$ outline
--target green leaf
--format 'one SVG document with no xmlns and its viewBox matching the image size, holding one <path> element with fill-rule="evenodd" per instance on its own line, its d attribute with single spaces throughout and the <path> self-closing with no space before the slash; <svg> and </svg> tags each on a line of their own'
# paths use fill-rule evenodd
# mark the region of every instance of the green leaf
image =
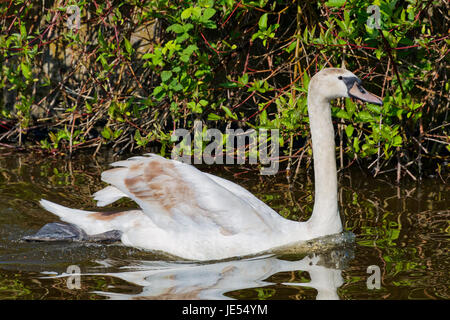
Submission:
<svg viewBox="0 0 450 320">
<path fill-rule="evenodd" d="M 220 107 L 225 111 L 226 115 L 230 117 L 231 118 L 236 120 L 237 118 L 238 117 L 234 114 L 232 112 L 228 107 L 222 106 Z"/>
<path fill-rule="evenodd" d="M 183 88 L 182 84 L 178 83 L 174 78 L 175 82 L 174 80 L 169 86 L 169 88 L 173 90 L 174 91 L 178 92 L 182 90 L 183 90 Z"/>
<path fill-rule="evenodd" d="M 190 57 L 194 51 L 198 49 L 199 48 L 195 45 L 190 45 L 181 52 L 183 53 L 180 53 L 180 59 L 184 62 L 188 62 Z"/>
<path fill-rule="evenodd" d="M 354 127 L 352 125 L 348 125 L 345 130 L 346 134 L 349 138 L 352 136 L 354 131 Z"/>
<path fill-rule="evenodd" d="M 258 26 L 259 24 L 259 29 L 264 30 L 268 29 L 267 28 L 267 26 L 268 14 L 266 13 L 262 15 L 259 21 Z"/>
<path fill-rule="evenodd" d="M 348 26 L 349 27 L 351 23 L 350 22 L 350 16 L 349 12 L 351 11 L 348 10 L 344 10 L 344 19 L 346 27 L 346 30 Z"/>
<path fill-rule="evenodd" d="M 306 90 L 309 86 L 310 79 L 308 73 L 305 72 L 303 75 L 303 80 L 302 78 L 304 87 Z"/>
<path fill-rule="evenodd" d="M 353 141 L 353 147 L 355 151 L 355 152 L 359 152 L 360 151 L 359 142 L 359 138 L 357 137 L 355 137 Z"/>
<path fill-rule="evenodd" d="M 375 54 L 378 60 L 380 60 L 382 55 L 383 55 L 383 50 L 379 49 L 376 49 L 375 52 Z"/>
<path fill-rule="evenodd" d="M 375 105 L 371 104 L 367 104 L 366 107 L 369 111 L 379 114 L 381 113 L 382 109 L 380 106 Z"/>
<path fill-rule="evenodd" d="M 236 83 L 234 82 L 227 82 L 225 83 L 221 83 L 220 85 L 225 88 L 235 88 L 240 86 Z"/>
<path fill-rule="evenodd" d="M 101 133 L 104 138 L 109 140 L 110 139 L 112 135 L 112 131 L 109 127 L 105 127 L 102 131 Z"/>
<path fill-rule="evenodd" d="M 177 43 L 181 43 L 183 42 L 187 39 L 189 38 L 189 34 L 185 32 L 183 33 L 178 34 L 177 39 L 176 37 L 176 41 Z"/>
<path fill-rule="evenodd" d="M 85 107 L 87 111 L 87 113 L 92 113 L 92 105 L 87 102 L 85 103 Z"/>
<path fill-rule="evenodd" d="M 185 23 L 187 24 L 184 24 L 183 29 L 184 27 L 184 32 L 186 32 L 186 33 L 194 27 L 193 24 L 189 23 Z"/>
<path fill-rule="evenodd" d="M 345 99 L 345 107 L 347 111 L 350 116 L 350 117 L 355 113 L 356 109 L 356 104 L 350 99 Z"/>
<path fill-rule="evenodd" d="M 325 3 L 325 5 L 326 5 L 330 7 L 339 7 L 343 6 L 346 2 L 346 0 L 330 0 Z"/>
<path fill-rule="evenodd" d="M 114 139 L 115 139 L 119 138 L 123 131 L 122 129 L 117 129 L 119 130 L 114 131 L 113 135 Z"/>
<path fill-rule="evenodd" d="M 293 51 L 296 47 L 297 45 L 297 41 L 294 41 L 285 49 L 287 53 L 289 53 Z"/>
<path fill-rule="evenodd" d="M 341 29 L 343 31 L 347 31 L 347 30 L 346 26 L 344 22 L 339 20 L 336 20 L 336 22 Z"/>
<path fill-rule="evenodd" d="M 201 14 L 201 8 L 199 7 L 193 7 L 192 10 L 192 14 L 193 18 L 197 18 L 196 19 L 200 18 Z"/>
<path fill-rule="evenodd" d="M 206 20 L 210 19 L 216 12 L 216 10 L 212 8 L 207 8 L 203 13 L 203 19 Z"/>
<path fill-rule="evenodd" d="M 20 25 L 20 34 L 23 39 L 25 38 L 27 34 L 25 25 L 22 22 Z"/>
<path fill-rule="evenodd" d="M 264 110 L 260 113 L 259 117 L 260 123 L 260 125 L 266 125 L 268 121 L 267 116 L 267 112 L 268 111 Z"/>
<path fill-rule="evenodd" d="M 153 91 L 153 94 L 152 94 L 158 101 L 162 99 L 166 94 L 163 87 L 161 86 L 157 86 L 159 87 L 155 87 Z"/>
<path fill-rule="evenodd" d="M 133 49 L 131 44 L 125 37 L 124 40 L 125 48 L 128 54 L 131 54 L 133 51 Z"/>
<path fill-rule="evenodd" d="M 211 113 L 209 115 L 208 113 L 208 117 L 207 119 L 211 121 L 215 121 L 220 120 L 223 118 L 215 114 Z"/>
<path fill-rule="evenodd" d="M 31 79 L 32 75 L 32 73 L 28 65 L 22 62 L 20 65 L 21 66 L 21 70 L 23 75 L 26 79 Z"/>
<path fill-rule="evenodd" d="M 191 112 L 198 113 L 202 113 L 202 109 L 200 105 L 201 104 L 199 104 L 194 101 L 190 101 L 192 102 L 187 103 L 187 106 L 193 111 Z"/>
<path fill-rule="evenodd" d="M 172 31 L 178 34 L 184 32 L 184 29 L 182 25 L 178 24 L 174 24 L 170 26 L 165 30 L 168 31 Z"/>
<path fill-rule="evenodd" d="M 336 116 L 340 118 L 347 119 L 347 120 L 351 118 L 350 117 L 348 113 L 347 112 L 347 111 L 340 109 L 339 109 L 336 114 Z"/>
<path fill-rule="evenodd" d="M 358 118 L 363 122 L 370 122 L 373 118 L 371 114 L 369 112 L 365 111 L 360 111 L 358 114 Z"/>
<path fill-rule="evenodd" d="M 190 7 L 184 10 L 183 11 L 181 14 L 181 18 L 183 19 L 187 19 L 191 16 L 192 12 L 192 8 Z"/>
<path fill-rule="evenodd" d="M 106 59 L 105 60 L 104 54 L 102 54 L 98 57 L 97 62 L 99 59 L 104 69 L 108 70 L 109 66 Z"/>
<path fill-rule="evenodd" d="M 199 70 L 195 72 L 194 76 L 198 78 L 199 78 L 209 73 L 209 70 Z"/>
<path fill-rule="evenodd" d="M 217 28 L 216 24 L 212 21 L 210 20 L 206 20 L 208 21 L 203 22 L 203 25 L 207 28 L 211 29 L 215 29 Z"/>
<path fill-rule="evenodd" d="M 172 72 L 170 71 L 164 70 L 166 71 L 162 71 L 161 76 L 161 78 L 163 82 L 167 82 L 172 76 Z"/>
<path fill-rule="evenodd" d="M 238 78 L 239 83 L 245 86 L 246 85 L 248 84 L 248 75 L 246 72 L 243 76 Z"/>
<path fill-rule="evenodd" d="M 398 147 L 396 146 L 401 146 L 402 142 L 402 140 L 401 136 L 395 136 L 393 140 L 393 146 Z"/>
</svg>

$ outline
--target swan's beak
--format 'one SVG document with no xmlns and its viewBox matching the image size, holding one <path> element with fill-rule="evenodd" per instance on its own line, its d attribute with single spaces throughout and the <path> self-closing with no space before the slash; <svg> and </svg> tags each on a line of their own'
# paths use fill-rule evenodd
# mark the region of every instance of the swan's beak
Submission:
<svg viewBox="0 0 450 320">
<path fill-rule="evenodd" d="M 362 101 L 378 105 L 382 105 L 383 103 L 381 99 L 377 96 L 371 93 L 364 89 L 360 83 L 357 82 L 359 81 L 354 81 L 353 85 L 348 91 L 349 96 L 353 98 L 358 99 Z"/>
</svg>

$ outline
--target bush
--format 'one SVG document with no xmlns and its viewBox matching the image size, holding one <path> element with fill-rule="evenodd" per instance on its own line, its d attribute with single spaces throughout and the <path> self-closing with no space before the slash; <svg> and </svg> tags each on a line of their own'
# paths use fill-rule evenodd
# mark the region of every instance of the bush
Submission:
<svg viewBox="0 0 450 320">
<path fill-rule="evenodd" d="M 304 1 L 233 1 L 229 0 L 171 1 L 50 1 L 40 2 L 12 0 L 1 3 L 0 75 L 3 98 L 1 102 L 0 142 L 65 152 L 108 144 L 117 151 L 159 147 L 162 153 L 172 147 L 171 132 L 177 128 L 193 128 L 193 120 L 202 120 L 205 127 L 278 128 L 282 134 L 281 140 L 288 168 L 310 154 L 306 97 L 309 78 L 324 66 L 345 66 L 363 79 L 370 90 L 383 96 L 384 106 L 362 106 L 348 99 L 335 103 L 333 109 L 336 125 L 340 167 L 344 168 L 358 161 L 376 173 L 396 169 L 400 175 L 421 176 L 424 164 L 441 171 L 440 159 L 448 158 L 449 142 L 447 115 L 449 82 L 446 70 L 448 63 L 448 3 L 444 1 L 412 1 L 379 0 L 372 11 L 368 10 L 366 1 L 354 0 Z M 372 20 L 378 8 L 381 21 Z M 79 29 L 76 18 L 80 12 Z"/>
</svg>

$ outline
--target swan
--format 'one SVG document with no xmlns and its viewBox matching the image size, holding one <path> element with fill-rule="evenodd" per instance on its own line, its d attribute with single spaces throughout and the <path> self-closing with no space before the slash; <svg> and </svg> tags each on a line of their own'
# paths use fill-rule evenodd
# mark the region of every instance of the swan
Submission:
<svg viewBox="0 0 450 320">
<path fill-rule="evenodd" d="M 150 154 L 112 163 L 113 168 L 103 172 L 100 178 L 110 186 L 93 194 L 98 206 L 106 206 L 126 196 L 139 204 L 140 210 L 112 212 L 96 212 L 68 208 L 43 199 L 39 202 L 43 208 L 60 217 L 62 221 L 72 224 L 83 231 L 87 237 L 100 234 L 115 235 L 125 245 L 147 250 L 163 252 L 178 257 L 191 260 L 219 260 L 233 257 L 253 255 L 296 242 L 309 240 L 343 232 L 342 224 L 338 209 L 337 184 L 334 132 L 331 115 L 330 100 L 340 97 L 350 97 L 382 106 L 382 100 L 364 89 L 359 78 L 344 68 L 326 68 L 313 75 L 309 84 L 307 100 L 313 151 L 315 183 L 315 199 L 312 216 L 305 222 L 292 221 L 284 218 L 244 188 L 228 180 L 200 171 L 192 165 Z M 55 223 L 50 227 L 52 236 L 63 233 L 61 224 Z"/>
</svg>

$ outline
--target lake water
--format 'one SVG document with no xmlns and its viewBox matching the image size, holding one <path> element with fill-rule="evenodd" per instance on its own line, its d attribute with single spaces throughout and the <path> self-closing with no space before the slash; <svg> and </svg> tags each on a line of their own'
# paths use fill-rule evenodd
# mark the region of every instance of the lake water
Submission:
<svg viewBox="0 0 450 320">
<path fill-rule="evenodd" d="M 35 233 L 46 223 L 58 221 L 57 217 L 41 208 L 37 202 L 43 198 L 71 207 L 89 210 L 96 206 L 90 195 L 104 186 L 100 179 L 100 173 L 113 161 L 118 159 L 106 154 L 93 158 L 88 155 L 78 155 L 72 161 L 23 153 L 11 153 L 6 149 L 0 149 L 0 299 L 333 299 L 450 299 L 449 283 L 450 188 L 439 177 L 418 182 L 403 181 L 398 187 L 390 177 L 375 179 L 362 173 L 357 169 L 347 170 L 339 176 L 341 212 L 345 220 L 345 229 L 356 236 L 354 243 L 320 250 L 307 249 L 281 254 L 272 254 L 204 263 L 175 260 L 161 254 L 143 251 L 118 245 L 102 245 L 90 243 L 33 243 L 20 241 L 21 237 Z M 302 171 L 294 183 L 288 184 L 283 173 L 273 176 L 260 176 L 257 171 L 237 166 L 203 166 L 204 170 L 231 180 L 243 186 L 288 219 L 306 221 L 311 213 L 313 202 L 313 186 L 311 174 Z M 133 202 L 121 200 L 111 207 L 133 207 Z M 81 271 L 81 277 L 72 274 Z"/>
</svg>

